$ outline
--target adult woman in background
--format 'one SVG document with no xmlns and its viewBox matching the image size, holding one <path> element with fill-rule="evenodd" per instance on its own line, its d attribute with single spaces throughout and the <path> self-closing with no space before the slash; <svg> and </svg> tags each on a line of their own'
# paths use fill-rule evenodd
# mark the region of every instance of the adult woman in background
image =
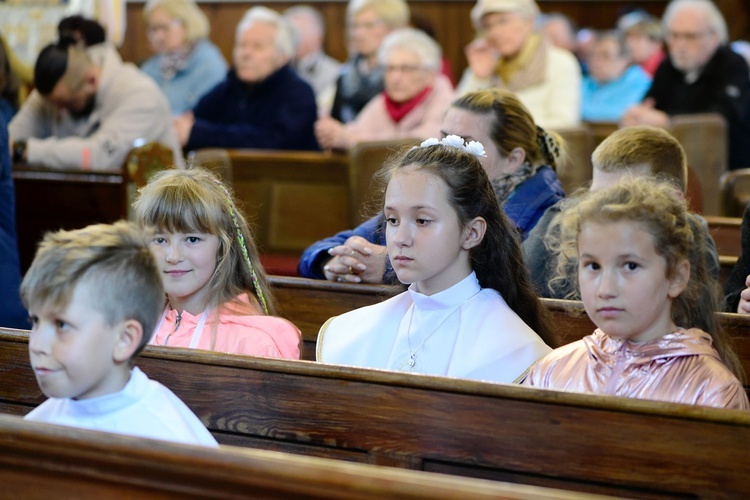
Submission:
<svg viewBox="0 0 750 500">
<path fill-rule="evenodd" d="M 536 125 L 529 111 L 511 92 L 498 88 L 467 93 L 456 99 L 445 114 L 441 127 L 442 135 L 457 135 L 469 140 L 478 141 L 484 145 L 486 156 L 479 159 L 487 173 L 502 208 L 518 230 L 522 238 L 535 226 L 546 209 L 561 199 L 564 194 L 554 168 L 561 160 L 561 146 L 557 138 Z M 383 281 L 387 266 L 384 235 L 382 231 L 383 217 L 379 214 L 352 230 L 347 230 L 313 244 L 302 254 L 297 273 L 305 277 L 335 281 L 378 283 Z"/>
<path fill-rule="evenodd" d="M 379 50 L 379 63 L 384 70 L 385 90 L 369 102 L 352 123 L 344 124 L 330 117 L 324 117 L 318 120 L 315 130 L 317 139 L 322 148 L 347 150 L 358 142 L 407 138 L 425 139 L 439 135 L 441 122 L 445 111 L 450 105 L 453 98 L 453 90 L 449 79 L 441 74 L 441 50 L 437 43 L 423 32 L 409 28 L 392 32 L 384 40 Z"/>
<path fill-rule="evenodd" d="M 347 26 L 347 42 L 352 56 L 344 64 L 337 82 L 335 95 L 330 116 L 339 121 L 346 123 L 354 120 L 358 114 L 371 99 L 383 90 L 383 72 L 378 63 L 378 50 L 384 38 L 393 30 L 406 27 L 409 21 L 409 8 L 404 0 L 350 0 L 346 10 Z"/>
<path fill-rule="evenodd" d="M 178 115 L 190 110 L 197 104 L 198 100 L 226 76 L 227 64 L 219 49 L 208 40 L 210 28 L 207 18 L 193 0 L 150 0 L 144 8 L 144 15 L 147 25 L 148 38 L 154 55 L 142 64 L 142 70 L 154 79 L 168 98 L 173 115 Z"/>
<path fill-rule="evenodd" d="M 535 20 L 539 13 L 539 8 L 533 0 L 479 0 L 471 12 L 472 22 L 482 36 L 465 48 L 469 65 L 460 82 L 457 91 L 459 95 L 469 91 L 496 87 L 513 91 L 531 113 L 538 125 L 549 128 L 561 128 L 577 124 L 580 119 L 580 87 L 581 73 L 579 64 L 570 52 L 550 45 L 535 30 Z"/>
</svg>

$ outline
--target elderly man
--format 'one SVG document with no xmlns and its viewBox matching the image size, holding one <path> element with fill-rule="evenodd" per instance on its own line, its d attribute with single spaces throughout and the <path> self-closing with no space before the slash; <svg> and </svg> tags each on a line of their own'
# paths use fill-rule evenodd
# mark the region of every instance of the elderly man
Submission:
<svg viewBox="0 0 750 500">
<path fill-rule="evenodd" d="M 170 123 L 169 105 L 165 97 L 152 80 L 133 65 L 122 61 L 113 47 L 108 44 L 97 44 L 86 50 L 68 40 L 46 46 L 41 52 L 35 65 L 34 80 L 36 87 L 9 125 L 9 130 L 13 143 L 13 159 L 49 168 L 115 171 L 121 168 L 128 153 L 136 142 L 151 141 L 161 142 L 173 149 L 177 163 L 181 164 L 182 153 Z"/>
<path fill-rule="evenodd" d="M 744 60 L 727 46 L 727 28 L 722 15 L 710 0 L 673 0 L 667 8 L 663 18 L 668 44 L 668 57 L 659 67 L 644 102 L 629 109 L 624 116 L 622 122 L 625 126 L 638 124 L 668 127 L 671 115 L 707 112 L 717 112 L 723 115 L 728 122 L 729 134 L 729 167 L 733 169 L 750 167 L 750 73 Z"/>
<path fill-rule="evenodd" d="M 175 118 L 174 122 L 180 142 L 189 150 L 209 147 L 281 149 L 288 150 L 319 150 L 312 127 L 317 117 L 315 97 L 312 88 L 298 76 L 289 63 L 294 52 L 293 34 L 287 22 L 276 12 L 264 7 L 254 7 L 247 11 L 237 28 L 233 55 L 234 66 L 228 73 L 226 79 L 211 90 L 200 100 L 193 111 Z"/>
</svg>

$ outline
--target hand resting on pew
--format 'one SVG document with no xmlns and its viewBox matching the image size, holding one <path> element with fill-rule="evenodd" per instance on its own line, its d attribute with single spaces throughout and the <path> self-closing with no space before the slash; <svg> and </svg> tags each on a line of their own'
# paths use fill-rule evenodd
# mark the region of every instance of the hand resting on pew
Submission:
<svg viewBox="0 0 750 500">
<path fill-rule="evenodd" d="M 329 281 L 363 283 L 381 283 L 386 267 L 386 247 L 371 243 L 361 236 L 352 236 L 346 240 L 345 245 L 339 245 L 328 250 L 329 254 L 333 256 L 324 267 L 324 274 Z"/>
</svg>

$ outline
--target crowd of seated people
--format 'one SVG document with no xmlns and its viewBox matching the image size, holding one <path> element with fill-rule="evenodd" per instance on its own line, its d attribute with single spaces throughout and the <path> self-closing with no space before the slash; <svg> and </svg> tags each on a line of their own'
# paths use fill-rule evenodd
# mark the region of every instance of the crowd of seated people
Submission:
<svg viewBox="0 0 750 500">
<path fill-rule="evenodd" d="M 738 359 L 715 321 L 717 260 L 715 247 L 703 221 L 689 211 L 684 199 L 688 171 L 683 149 L 665 130 L 674 115 L 711 111 L 721 113 L 729 124 L 730 168 L 750 167 L 750 69 L 729 47 L 725 21 L 711 0 L 672 0 L 663 15 L 664 46 L 653 18 L 628 13 L 613 32 L 595 32 L 590 48 L 582 49 L 569 24 L 562 38 L 536 24 L 541 10 L 534 0 L 479 0 L 470 13 L 478 37 L 465 48 L 468 64 L 456 91 L 443 73 L 441 46 L 423 31 L 408 27 L 410 9 L 404 0 L 350 0 L 346 12 L 348 60 L 340 66 L 323 52 L 323 19 L 309 8 L 288 10 L 284 15 L 266 7 L 251 7 L 235 26 L 231 67 L 210 40 L 207 18 L 193 0 L 151 0 L 142 8 L 153 55 L 139 67 L 124 60 L 94 25 L 74 25 L 41 51 L 34 66 L 34 89 L 22 104 L 5 50 L 0 54 L 0 143 L 1 234 L 0 247 L 1 326 L 30 327 L 29 353 L 40 388 L 50 398 L 27 418 L 216 447 L 216 443 L 193 413 L 169 390 L 150 380 L 131 363 L 146 344 L 288 359 L 300 358 L 300 330 L 281 318 L 249 224 L 229 185 L 201 166 L 172 169 L 153 176 L 136 198 L 136 220 L 45 235 L 29 272 L 21 277 L 13 216 L 12 161 L 53 169 L 118 171 L 134 142 L 155 140 L 173 148 L 177 168 L 185 151 L 206 148 L 305 150 L 345 150 L 362 141 L 413 138 L 424 142 L 395 154 L 378 174 L 381 186 L 374 216 L 358 227 L 314 243 L 300 258 L 299 276 L 348 283 L 402 283 L 410 288 L 382 304 L 349 312 L 320 326 L 317 359 L 321 362 L 745 410 L 749 408 Z M 593 185 L 566 199 L 555 169 L 565 157 L 565 144 L 555 131 L 584 121 L 605 120 L 632 126 L 612 134 L 595 152 Z M 581 300 L 597 331 L 562 348 L 539 297 L 548 294 Z M 750 267 L 742 259 L 726 289 L 725 309 L 750 313 Z M 613 365 L 625 352 L 638 355 L 621 370 Z M 164 409 L 160 418 L 141 411 L 151 404 Z M 743 244 L 748 241 L 750 210 L 743 224 Z M 51 365 L 70 369 L 58 381 Z M 74 339 L 63 335 L 68 329 L 81 330 Z"/>
</svg>

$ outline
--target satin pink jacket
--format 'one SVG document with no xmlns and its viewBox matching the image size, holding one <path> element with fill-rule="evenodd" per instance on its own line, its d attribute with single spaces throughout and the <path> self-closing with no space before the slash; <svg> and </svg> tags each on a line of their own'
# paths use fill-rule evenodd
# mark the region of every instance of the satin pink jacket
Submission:
<svg viewBox="0 0 750 500">
<path fill-rule="evenodd" d="M 212 332 L 214 328 L 213 316 L 209 314 L 196 348 L 227 353 L 290 359 L 299 359 L 300 355 L 299 345 L 301 334 L 294 324 L 282 318 L 258 314 L 253 316 L 246 313 L 249 303 L 246 296 L 241 296 L 220 308 L 219 322 L 216 326 L 216 339 L 212 350 Z M 194 315 L 182 310 L 180 324 L 175 330 L 177 311 L 173 309 L 168 309 L 149 343 L 156 345 L 165 345 L 188 348 L 202 316 Z"/>
<path fill-rule="evenodd" d="M 580 340 L 556 349 L 533 365 L 523 384 L 536 387 L 566 391 L 590 393 L 734 409 L 750 409 L 747 395 L 741 383 L 722 362 L 708 334 L 698 329 L 681 330 L 665 335 L 654 341 L 639 343 L 609 337 L 598 328 L 594 333 Z"/>
</svg>

